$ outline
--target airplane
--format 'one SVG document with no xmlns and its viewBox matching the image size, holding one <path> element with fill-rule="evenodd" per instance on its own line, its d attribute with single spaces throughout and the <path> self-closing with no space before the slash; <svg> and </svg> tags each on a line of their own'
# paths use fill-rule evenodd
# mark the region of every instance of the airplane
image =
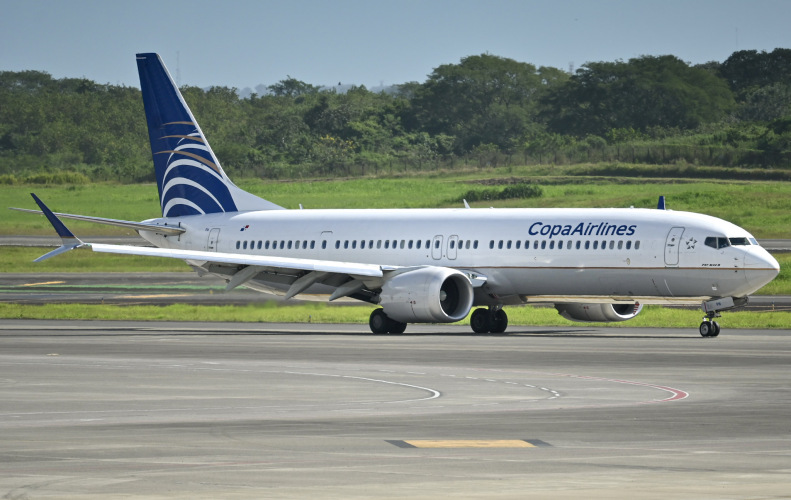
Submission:
<svg viewBox="0 0 791 500">
<path fill-rule="evenodd" d="M 287 209 L 240 189 L 229 179 L 160 57 L 153 52 L 136 55 L 161 208 L 162 216 L 140 222 L 53 212 L 33 193 L 40 210 L 16 209 L 45 215 L 63 241 L 60 247 L 35 260 L 43 260 L 82 246 L 97 252 L 165 257 L 183 260 L 199 274 L 224 278 L 228 290 L 241 286 L 290 299 L 297 296 L 309 299 L 353 299 L 379 305 L 370 315 L 369 325 L 373 334 L 404 333 L 408 323 L 454 323 L 469 317 L 475 333 L 505 333 L 509 321 L 503 306 L 551 303 L 565 319 L 588 322 L 616 322 L 635 318 L 646 304 L 701 304 L 705 315 L 698 329 L 702 337 L 716 337 L 721 331 L 716 319 L 722 311 L 745 305 L 749 296 L 779 274 L 779 264 L 746 230 L 721 219 L 702 214 L 664 209 L 663 197 L 657 209 L 631 208 L 589 209 L 469 208 L 413 209 Z M 74 235 L 60 219 L 84 220 L 134 229 L 154 247 L 85 243 Z"/>
</svg>

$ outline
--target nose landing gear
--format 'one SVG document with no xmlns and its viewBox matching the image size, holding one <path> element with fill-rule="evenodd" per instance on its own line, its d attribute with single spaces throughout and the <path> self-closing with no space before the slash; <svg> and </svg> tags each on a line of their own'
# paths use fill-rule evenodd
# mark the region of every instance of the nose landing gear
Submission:
<svg viewBox="0 0 791 500">
<path fill-rule="evenodd" d="M 721 327 L 716 321 L 712 321 L 713 317 L 717 317 L 722 316 L 717 313 L 716 316 L 709 317 L 709 315 L 706 316 L 701 324 L 700 323 L 699 331 L 702 337 L 717 337 L 720 333 Z"/>
<path fill-rule="evenodd" d="M 702 337 L 717 337 L 720 333 L 720 325 L 713 319 L 721 316 L 720 311 L 732 309 L 746 305 L 748 302 L 748 297 L 741 297 L 737 298 L 731 297 L 724 297 L 722 298 L 710 300 L 702 303 L 702 308 L 706 315 L 700 325 L 699 330 Z"/>
</svg>

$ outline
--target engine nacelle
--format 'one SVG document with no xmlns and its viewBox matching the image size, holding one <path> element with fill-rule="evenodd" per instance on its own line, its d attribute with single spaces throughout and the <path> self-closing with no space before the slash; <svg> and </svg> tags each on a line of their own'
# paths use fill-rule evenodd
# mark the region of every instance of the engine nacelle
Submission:
<svg viewBox="0 0 791 500">
<path fill-rule="evenodd" d="M 446 323 L 459 321 L 467 316 L 473 304 L 473 288 L 469 278 L 464 274 L 453 269 L 438 267 L 426 267 L 396 275 L 386 280 L 382 287 L 379 301 L 386 315 L 393 320 L 406 323 Z"/>
<path fill-rule="evenodd" d="M 642 305 L 638 303 L 630 304 L 603 304 L 595 303 L 591 304 L 577 303 L 559 303 L 554 305 L 561 316 L 569 320 L 585 322 L 616 322 L 625 321 L 634 318 L 642 309 Z"/>
</svg>

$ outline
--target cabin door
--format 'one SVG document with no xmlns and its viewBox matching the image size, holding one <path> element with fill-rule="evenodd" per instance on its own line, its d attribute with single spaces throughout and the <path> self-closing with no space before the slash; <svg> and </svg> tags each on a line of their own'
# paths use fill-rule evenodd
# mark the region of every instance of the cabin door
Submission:
<svg viewBox="0 0 791 500">
<path fill-rule="evenodd" d="M 681 242 L 681 238 L 685 228 L 681 227 L 673 227 L 669 232 L 666 240 L 665 249 L 665 262 L 666 266 L 677 266 L 679 263 L 679 251 Z"/>
<path fill-rule="evenodd" d="M 207 251 L 217 251 L 217 246 L 219 238 L 220 228 L 214 228 L 210 230 L 207 243 Z"/>
</svg>

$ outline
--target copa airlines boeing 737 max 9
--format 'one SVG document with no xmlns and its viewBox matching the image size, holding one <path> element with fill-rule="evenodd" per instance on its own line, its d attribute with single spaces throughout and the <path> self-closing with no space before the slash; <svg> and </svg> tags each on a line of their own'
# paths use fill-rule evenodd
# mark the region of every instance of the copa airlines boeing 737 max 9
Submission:
<svg viewBox="0 0 791 500">
<path fill-rule="evenodd" d="M 34 198 L 63 240 L 63 245 L 37 260 L 83 246 L 99 252 L 182 258 L 200 274 L 218 276 L 228 281 L 228 289 L 241 286 L 289 297 L 352 298 L 383 306 L 372 311 L 369 324 L 373 333 L 401 333 L 408 323 L 448 323 L 463 320 L 476 305 L 470 321 L 474 332 L 504 332 L 508 324 L 503 305 L 552 303 L 565 318 L 582 321 L 625 321 L 637 315 L 644 304 L 702 304 L 706 316 L 699 329 L 702 336 L 716 336 L 721 328 L 712 320 L 722 311 L 746 303 L 746 297 L 772 280 L 780 272 L 778 263 L 746 230 L 718 218 L 699 214 L 656 209 L 486 209 L 288 210 L 241 190 L 228 178 L 158 54 L 136 55 L 163 217 L 140 222 L 53 213 L 33 194 Z M 58 217 L 131 227 L 156 248 L 83 243 L 67 229 Z"/>
</svg>

